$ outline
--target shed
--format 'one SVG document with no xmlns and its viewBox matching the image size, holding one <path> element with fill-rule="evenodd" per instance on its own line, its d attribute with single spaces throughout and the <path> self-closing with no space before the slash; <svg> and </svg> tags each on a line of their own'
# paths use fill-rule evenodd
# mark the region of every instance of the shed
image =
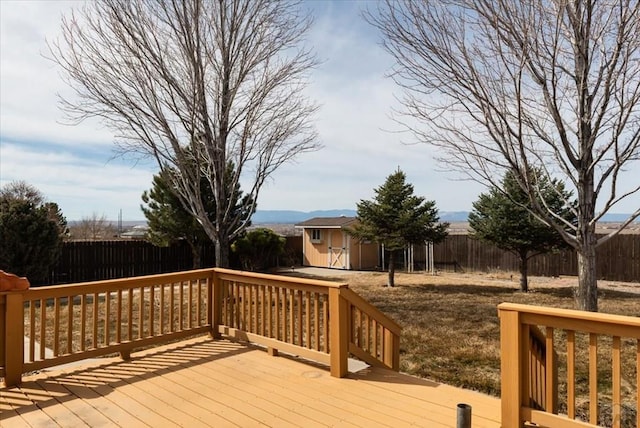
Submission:
<svg viewBox="0 0 640 428">
<path fill-rule="evenodd" d="M 309 266 L 342 269 L 366 270 L 375 268 L 380 265 L 379 260 L 379 247 L 377 243 L 366 241 L 361 241 L 349 235 L 347 229 L 357 224 L 357 219 L 353 217 L 339 216 L 341 217 L 316 217 L 294 225 L 303 230 L 303 266 Z"/>
</svg>

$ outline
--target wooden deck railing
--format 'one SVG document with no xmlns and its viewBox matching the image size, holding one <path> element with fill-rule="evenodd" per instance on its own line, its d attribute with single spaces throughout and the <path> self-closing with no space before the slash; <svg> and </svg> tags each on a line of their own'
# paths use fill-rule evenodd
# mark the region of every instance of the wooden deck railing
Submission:
<svg viewBox="0 0 640 428">
<path fill-rule="evenodd" d="M 620 428 L 622 420 L 633 420 L 636 426 L 640 426 L 640 399 L 636 388 L 640 379 L 640 318 L 504 303 L 499 306 L 501 336 L 502 422 L 504 427 L 521 427 L 526 422 L 548 427 L 580 427 L 597 425 L 599 420 L 599 409 L 610 409 L 610 425 Z M 588 423 L 580 420 L 580 413 L 588 417 Z M 559 390 L 564 392 L 559 396 Z"/>
<path fill-rule="evenodd" d="M 127 359 L 132 350 L 206 332 L 214 336 L 222 334 L 266 346 L 272 355 L 279 350 L 330 365 L 332 376 L 344 377 L 347 372 L 347 361 L 349 353 L 371 364 L 383 365 L 398 371 L 400 327 L 362 299 L 345 284 L 243 272 L 214 268 L 170 274 L 38 288 L 0 293 L 0 377 L 4 377 L 5 385 L 14 385 L 20 382 L 23 373 L 89 358 L 118 353 Z"/>
</svg>

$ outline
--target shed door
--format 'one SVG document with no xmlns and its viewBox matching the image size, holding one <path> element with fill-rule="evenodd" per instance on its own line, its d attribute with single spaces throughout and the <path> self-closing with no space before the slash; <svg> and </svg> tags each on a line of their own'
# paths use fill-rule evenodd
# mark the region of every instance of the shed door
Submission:
<svg viewBox="0 0 640 428">
<path fill-rule="evenodd" d="M 346 269 L 346 258 L 347 258 L 344 233 L 340 230 L 332 230 L 329 234 L 329 245 L 328 249 L 329 255 L 329 267 L 332 268 Z"/>
</svg>

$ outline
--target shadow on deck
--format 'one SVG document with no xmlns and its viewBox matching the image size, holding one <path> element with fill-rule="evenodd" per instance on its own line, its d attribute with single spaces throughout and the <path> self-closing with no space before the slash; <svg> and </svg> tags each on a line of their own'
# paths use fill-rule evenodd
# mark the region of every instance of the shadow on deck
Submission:
<svg viewBox="0 0 640 428">
<path fill-rule="evenodd" d="M 223 427 L 228 426 L 317 427 L 332 426 L 359 427 L 397 427 L 402 426 L 455 427 L 456 403 L 465 402 L 473 407 L 473 427 L 500 427 L 500 402 L 497 398 L 401 374 L 385 368 L 367 368 L 342 379 L 331 377 L 328 367 L 289 356 L 270 357 L 260 348 L 228 341 L 201 337 L 136 353 L 131 361 L 111 358 L 92 364 L 45 371 L 25 377 L 21 386 L 0 389 L 0 423 L 1 427 L 46 426 L 170 426 L 174 425 Z"/>
</svg>

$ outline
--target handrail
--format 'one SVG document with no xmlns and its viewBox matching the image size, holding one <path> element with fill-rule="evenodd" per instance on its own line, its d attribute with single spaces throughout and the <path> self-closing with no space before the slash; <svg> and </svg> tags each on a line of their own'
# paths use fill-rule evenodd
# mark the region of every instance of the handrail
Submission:
<svg viewBox="0 0 640 428">
<path fill-rule="evenodd" d="M 281 350 L 331 365 L 332 376 L 341 377 L 346 376 L 348 355 L 351 354 L 370 364 L 399 370 L 399 341 L 401 327 L 350 289 L 347 284 L 324 281 L 236 271 L 215 268 L 214 283 L 222 290 L 216 292 L 223 304 L 219 315 L 214 318 L 218 332 L 266 346 L 271 354 Z"/>
<path fill-rule="evenodd" d="M 399 370 L 399 344 L 400 326 L 348 288 L 348 284 L 212 268 L 184 272 L 74 284 L 50 286 L 0 293 L 0 376 L 4 377 L 6 386 L 18 384 L 25 372 L 118 352 L 126 359 L 134 349 L 206 332 L 216 337 L 222 334 L 264 345 L 274 355 L 280 350 L 330 365 L 332 376 L 342 377 L 347 374 L 347 361 L 349 353 L 370 363 Z M 45 347 L 52 350 L 53 356 L 45 351 Z M 29 338 L 25 349 L 23 337 Z"/>
<path fill-rule="evenodd" d="M 399 371 L 399 343 L 402 327 L 349 288 L 339 290 L 341 296 L 346 299 L 350 307 L 348 311 L 350 315 L 349 321 L 350 325 L 349 332 L 349 352 L 371 365 L 382 366 Z"/>
<path fill-rule="evenodd" d="M 0 307 L 0 325 L 12 326 L 0 332 L 1 372 L 7 385 L 14 385 L 20 382 L 23 373 L 94 357 L 118 353 L 127 360 L 132 350 L 211 331 L 210 300 L 213 270 L 203 269 L 195 271 L 65 285 L 50 286 L 0 293 L 0 299 L 5 301 L 4 307 Z"/>
<path fill-rule="evenodd" d="M 622 384 L 635 385 L 635 406 L 640 409 L 640 400 L 637 389 L 637 374 L 640 364 L 640 318 L 553 308 L 504 303 L 498 306 L 500 320 L 501 336 L 502 426 L 521 426 L 525 422 L 547 426 L 580 427 L 597 425 L 599 421 L 599 406 L 609 400 L 612 410 L 612 427 L 620 427 L 623 416 Z M 611 373 L 610 394 L 602 389 L 602 379 L 598 379 L 602 369 L 599 364 L 599 356 L 603 352 L 610 355 L 600 362 L 611 364 L 604 373 Z M 566 415 L 558 415 L 558 387 L 562 383 L 566 386 Z M 577 419 L 579 401 L 588 403 L 588 424 Z M 559 377 L 556 353 L 566 361 L 566 373 Z M 633 373 L 623 370 L 631 364 L 628 358 L 632 354 L 635 367 Z M 533 404 L 530 392 L 544 393 L 535 397 L 538 402 Z M 583 371 L 576 362 L 586 362 L 588 367 Z M 636 412 L 636 424 L 640 427 L 640 413 Z M 538 333 L 538 326 L 543 326 L 543 335 Z M 586 355 L 578 361 L 581 351 Z"/>
</svg>

